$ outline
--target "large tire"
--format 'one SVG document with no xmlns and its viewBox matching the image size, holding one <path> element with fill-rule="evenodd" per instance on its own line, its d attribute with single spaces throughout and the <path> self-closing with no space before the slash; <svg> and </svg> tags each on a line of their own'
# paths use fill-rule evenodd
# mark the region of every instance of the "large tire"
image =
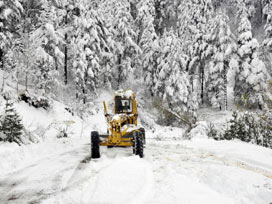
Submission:
<svg viewBox="0 0 272 204">
<path fill-rule="evenodd" d="M 143 136 L 143 144 L 146 145 L 145 131 L 145 129 L 143 128 L 138 129 L 142 132 Z"/>
<path fill-rule="evenodd" d="M 143 140 L 143 135 L 142 133 L 138 133 L 135 141 L 136 141 L 135 144 L 135 153 L 137 156 L 138 154 L 140 158 L 143 158 L 144 157 L 144 153 Z"/>
<path fill-rule="evenodd" d="M 97 131 L 92 131 L 91 134 L 91 158 L 100 158 L 100 140 L 99 135 Z"/>
</svg>

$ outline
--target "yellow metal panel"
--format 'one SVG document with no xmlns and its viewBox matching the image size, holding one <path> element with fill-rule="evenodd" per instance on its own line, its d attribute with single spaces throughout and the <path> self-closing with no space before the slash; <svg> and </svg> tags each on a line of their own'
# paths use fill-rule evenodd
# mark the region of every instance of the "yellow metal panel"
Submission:
<svg viewBox="0 0 272 204">
<path fill-rule="evenodd" d="M 128 146 L 126 147 L 132 146 L 133 146 L 133 145 L 132 141 L 121 141 L 121 142 L 117 144 L 109 143 L 106 141 L 101 143 L 100 142 L 100 146 L 112 146 L 121 147 Z"/>
</svg>

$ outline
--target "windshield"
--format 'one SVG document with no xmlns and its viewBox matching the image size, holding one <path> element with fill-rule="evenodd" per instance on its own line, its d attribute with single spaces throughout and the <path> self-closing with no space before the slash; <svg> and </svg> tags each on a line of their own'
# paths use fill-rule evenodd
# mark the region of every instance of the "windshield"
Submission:
<svg viewBox="0 0 272 204">
<path fill-rule="evenodd" d="M 128 99 L 123 99 L 119 96 L 117 96 L 115 97 L 116 113 L 131 113 L 132 111 L 132 100 Z"/>
</svg>

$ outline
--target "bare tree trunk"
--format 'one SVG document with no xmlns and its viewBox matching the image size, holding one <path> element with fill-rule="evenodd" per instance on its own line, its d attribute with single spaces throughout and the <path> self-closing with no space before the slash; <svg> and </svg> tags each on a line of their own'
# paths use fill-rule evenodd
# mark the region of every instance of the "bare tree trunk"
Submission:
<svg viewBox="0 0 272 204">
<path fill-rule="evenodd" d="M 3 79 L 1 91 L 2 93 L 4 90 L 5 83 L 5 79 L 4 74 L 5 76 L 4 62 L 4 53 L 2 53 L 2 64 L 0 60 L 0 64 L 2 65 L 3 74 L 3 76 L 2 81 Z"/>
<path fill-rule="evenodd" d="M 16 85 L 17 95 L 19 94 L 19 75 L 18 66 L 16 69 L 16 81 L 17 81 Z"/>
<path fill-rule="evenodd" d="M 55 66 L 55 70 L 58 70 L 58 61 L 57 57 L 54 57 Z"/>
<path fill-rule="evenodd" d="M 261 22 L 262 24 L 264 19 L 263 12 L 263 2 L 264 1 L 260 0 L 260 6 L 261 18 Z"/>
<path fill-rule="evenodd" d="M 65 46 L 64 55 L 65 53 L 65 57 L 64 61 L 65 59 L 64 64 L 64 80 L 66 86 L 68 82 L 68 76 L 67 72 L 68 72 L 67 66 L 68 62 L 68 51 L 67 44 Z M 65 38 L 66 44 L 67 42 L 67 34 L 65 34 Z"/>
<path fill-rule="evenodd" d="M 118 70 L 118 88 L 120 88 L 119 85 L 120 87 L 121 80 L 121 76 L 122 72 L 121 74 L 122 70 L 121 71 L 122 67 L 121 64 L 122 56 L 123 55 L 119 54 L 118 59 L 118 64 L 117 62 Z"/>
<path fill-rule="evenodd" d="M 224 61 L 224 72 L 223 70 L 224 77 L 223 75 L 224 79 L 224 109 L 226 110 L 228 109 L 228 105 L 227 94 L 228 96 L 227 87 L 227 70 L 228 62 L 226 61 Z"/>
<path fill-rule="evenodd" d="M 203 105 L 204 103 L 204 76 L 205 78 L 204 73 L 205 75 L 204 70 L 204 66 L 203 65 L 199 65 L 202 67 L 200 67 L 201 71 L 201 101 Z"/>
<path fill-rule="evenodd" d="M 27 57 L 26 61 L 27 60 L 26 68 L 25 77 L 25 90 L 27 93 L 28 89 L 28 78 L 29 64 L 29 56 L 27 53 L 26 59 Z M 29 43 L 27 40 L 28 43 L 27 48 L 29 48 Z"/>
<path fill-rule="evenodd" d="M 65 37 L 65 44 L 64 53 L 65 57 L 64 62 L 64 82 L 66 86 L 68 82 L 68 72 L 67 74 L 68 70 L 67 68 L 68 64 L 67 66 L 68 62 L 68 50 L 67 46 L 68 42 L 67 43 L 68 35 L 66 30 Z M 68 9 L 65 17 L 65 22 L 66 26 L 68 25 Z"/>
<path fill-rule="evenodd" d="M 28 71 L 26 71 L 25 80 L 25 89 L 26 93 L 28 90 L 27 86 L 28 88 Z"/>
<path fill-rule="evenodd" d="M 5 80 L 5 76 L 4 78 L 5 71 L 3 71 L 3 75 L 2 82 L 1 92 L 4 92 Z"/>
</svg>

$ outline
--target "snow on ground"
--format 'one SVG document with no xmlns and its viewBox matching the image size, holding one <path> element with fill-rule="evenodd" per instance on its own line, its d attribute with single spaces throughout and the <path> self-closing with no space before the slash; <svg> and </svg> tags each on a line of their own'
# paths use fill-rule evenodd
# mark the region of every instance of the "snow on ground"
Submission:
<svg viewBox="0 0 272 204">
<path fill-rule="evenodd" d="M 169 140 L 159 141 L 155 139 L 149 138 L 145 149 L 145 158 L 141 159 L 133 155 L 131 148 L 117 148 L 109 149 L 105 147 L 101 148 L 102 157 L 91 161 L 89 157 L 90 148 L 86 137 L 80 144 L 72 140 L 59 144 L 60 150 L 34 161 L 11 173 L 1 174 L 0 183 L 0 203 L 63 203 L 67 204 L 78 203 L 101 203 L 105 204 L 140 203 L 160 204 L 171 203 L 220 203 L 255 204 L 272 202 L 272 169 L 269 163 L 272 159 L 272 150 L 236 141 L 220 142 L 208 139 L 187 141 L 179 140 Z"/>
<path fill-rule="evenodd" d="M 89 137 L 91 129 L 106 132 L 106 126 L 103 111 L 102 101 L 109 98 L 109 94 L 103 93 L 94 103 L 89 117 L 83 120 L 64 110 L 64 105 L 54 101 L 53 108 L 49 112 L 35 109 L 23 103 L 16 104 L 16 108 L 22 116 L 25 126 L 35 134 L 39 135 L 44 132 L 39 143 L 19 147 L 15 144 L 0 143 L 0 203 L 15 204 L 27 203 L 58 204 L 73 204 L 78 203 L 89 204 L 146 204 L 185 203 L 192 204 L 196 203 L 257 204 L 266 204 L 272 201 L 272 150 L 238 141 L 217 141 L 203 137 L 194 138 L 190 140 L 181 140 L 185 130 L 179 128 L 163 127 L 155 124 L 147 132 L 147 142 L 145 150 L 145 157 L 142 159 L 132 154 L 132 148 L 111 148 L 101 147 L 101 159 L 90 160 L 90 150 Z M 67 124 L 62 121 L 75 121 L 69 125 L 69 138 L 56 138 L 57 131 L 55 126 L 50 124 Z M 148 123 L 152 124 L 152 119 L 144 118 Z"/>
</svg>

